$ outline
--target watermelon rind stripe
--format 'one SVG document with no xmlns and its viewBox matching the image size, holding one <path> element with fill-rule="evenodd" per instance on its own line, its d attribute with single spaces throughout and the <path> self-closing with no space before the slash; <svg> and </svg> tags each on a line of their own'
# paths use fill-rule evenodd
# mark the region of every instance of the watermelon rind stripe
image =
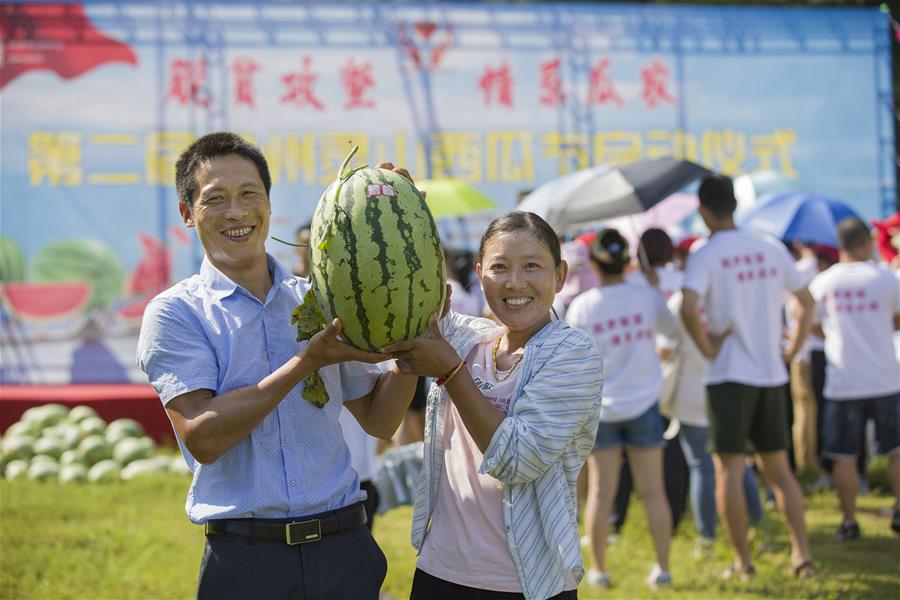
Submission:
<svg viewBox="0 0 900 600">
<path fill-rule="evenodd" d="M 333 198 L 328 189 L 314 214 L 314 220 L 323 223 L 322 227 L 313 226 L 311 230 L 322 232 L 311 249 L 311 259 L 315 265 L 324 265 L 321 271 L 323 281 L 319 282 L 313 277 L 313 285 L 318 291 L 318 283 L 322 285 L 320 292 L 331 289 L 330 279 L 327 267 L 329 262 L 318 256 L 320 251 L 323 255 L 328 254 L 328 249 L 319 250 L 318 246 L 323 240 L 325 234 L 329 231 L 330 227 L 325 226 L 329 219 L 328 210 L 329 206 L 333 206 L 334 202 L 329 203 L 327 198 Z M 319 307 L 326 313 L 328 324 L 335 318 L 336 310 L 333 294 L 329 293 L 320 293 L 316 296 L 320 299 L 327 298 L 327 305 Z M 311 269 L 312 274 L 316 269 Z M 330 212 L 334 215 L 334 209 Z"/>
<path fill-rule="evenodd" d="M 354 212 L 354 195 L 352 188 L 355 182 L 351 182 L 351 186 L 345 186 L 345 192 L 339 200 L 343 200 L 345 204 L 344 208 L 346 221 L 338 228 L 344 239 L 348 255 L 350 283 L 354 295 L 353 299 L 360 330 L 365 346 L 370 349 L 375 349 L 372 342 L 368 316 L 365 310 L 362 298 L 362 282 L 360 278 L 357 248 L 357 238 L 352 226 L 352 220 L 346 217 Z M 355 345 L 359 345 L 359 340 L 351 340 Z M 352 330 L 348 328 L 348 333 Z"/>
<path fill-rule="evenodd" d="M 376 244 L 378 250 L 375 261 L 380 265 L 381 277 L 379 284 L 379 289 L 383 289 L 386 296 L 385 306 L 389 308 L 392 304 L 391 273 L 388 268 L 387 243 L 384 236 L 382 217 L 381 203 L 377 201 L 368 201 L 365 208 L 366 222 L 371 231 L 371 241 Z M 392 311 L 387 311 L 387 316 L 383 324 L 392 338 L 395 316 Z M 382 184 L 389 183 L 387 179 L 377 170 L 377 177 Z"/>
<path fill-rule="evenodd" d="M 412 291 L 415 273 L 421 266 L 421 262 L 416 254 L 414 241 L 411 234 L 412 228 L 410 224 L 404 220 L 404 216 L 405 212 L 399 203 L 398 196 L 393 196 L 390 200 L 393 213 L 397 216 L 397 228 L 404 245 L 403 255 L 408 267 L 407 275 L 409 294 L 407 294 L 407 308 L 405 328 L 403 339 L 408 339 L 411 335 L 413 299 Z"/>
</svg>

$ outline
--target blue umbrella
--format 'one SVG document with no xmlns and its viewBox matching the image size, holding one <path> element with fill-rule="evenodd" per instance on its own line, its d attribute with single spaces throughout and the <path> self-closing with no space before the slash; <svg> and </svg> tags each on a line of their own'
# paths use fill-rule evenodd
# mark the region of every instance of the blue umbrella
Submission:
<svg viewBox="0 0 900 600">
<path fill-rule="evenodd" d="M 796 191 L 770 193 L 760 198 L 758 202 L 747 210 L 739 212 L 736 217 L 736 224 L 741 227 L 750 228 L 764 232 L 785 241 L 799 241 L 837 247 L 836 225 L 848 217 L 860 217 L 852 208 L 843 202 L 814 193 Z"/>
</svg>

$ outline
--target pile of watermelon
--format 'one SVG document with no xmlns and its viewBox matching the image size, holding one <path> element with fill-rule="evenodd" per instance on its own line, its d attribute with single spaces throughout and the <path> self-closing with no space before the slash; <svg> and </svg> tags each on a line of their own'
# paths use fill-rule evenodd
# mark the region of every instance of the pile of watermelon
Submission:
<svg viewBox="0 0 900 600">
<path fill-rule="evenodd" d="M 45 404 L 27 409 L 19 421 L 11 425 L 4 434 L 0 446 L 0 471 L 5 479 L 25 479 L 66 483 L 79 482 L 105 482 L 117 480 L 128 480 L 148 475 L 171 472 L 190 474 L 189 468 L 180 454 L 160 452 L 153 440 L 145 435 L 142 425 L 133 419 L 123 418 L 107 423 L 89 406 L 76 406 L 71 409 L 59 404 Z"/>
</svg>

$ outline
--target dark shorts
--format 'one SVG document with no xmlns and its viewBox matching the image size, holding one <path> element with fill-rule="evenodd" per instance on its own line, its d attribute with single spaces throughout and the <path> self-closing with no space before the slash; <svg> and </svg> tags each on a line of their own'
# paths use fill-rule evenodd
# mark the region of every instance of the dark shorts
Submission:
<svg viewBox="0 0 900 600">
<path fill-rule="evenodd" d="M 594 450 L 600 450 L 624 447 L 642 449 L 658 448 L 664 446 L 662 418 L 659 411 L 658 404 L 654 405 L 638 417 L 618 422 L 600 422 L 598 428 L 594 446 Z"/>
<path fill-rule="evenodd" d="M 878 455 L 900 451 L 900 393 L 887 396 L 849 400 L 831 400 L 826 398 L 824 410 L 823 441 L 823 456 L 834 459 L 855 457 L 863 451 L 862 445 L 866 423 L 870 419 L 874 420 Z"/>
<path fill-rule="evenodd" d="M 788 446 L 787 402 L 785 386 L 759 387 L 732 382 L 726 382 L 707 386 L 707 406 L 710 425 L 709 429 L 710 451 L 722 454 L 742 454 L 748 451 L 748 441 L 752 446 L 752 450 L 758 452 L 772 452 L 786 450 Z"/>
</svg>

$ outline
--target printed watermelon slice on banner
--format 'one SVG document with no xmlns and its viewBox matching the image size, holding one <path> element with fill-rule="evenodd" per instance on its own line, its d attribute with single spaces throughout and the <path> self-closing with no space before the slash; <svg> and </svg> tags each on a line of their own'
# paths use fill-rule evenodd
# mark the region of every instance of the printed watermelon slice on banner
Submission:
<svg viewBox="0 0 900 600">
<path fill-rule="evenodd" d="M 0 286 L 0 293 L 6 306 L 17 316 L 24 320 L 45 320 L 63 318 L 82 311 L 91 295 L 91 286 L 86 283 L 74 282 L 52 283 L 8 282 Z"/>
</svg>

